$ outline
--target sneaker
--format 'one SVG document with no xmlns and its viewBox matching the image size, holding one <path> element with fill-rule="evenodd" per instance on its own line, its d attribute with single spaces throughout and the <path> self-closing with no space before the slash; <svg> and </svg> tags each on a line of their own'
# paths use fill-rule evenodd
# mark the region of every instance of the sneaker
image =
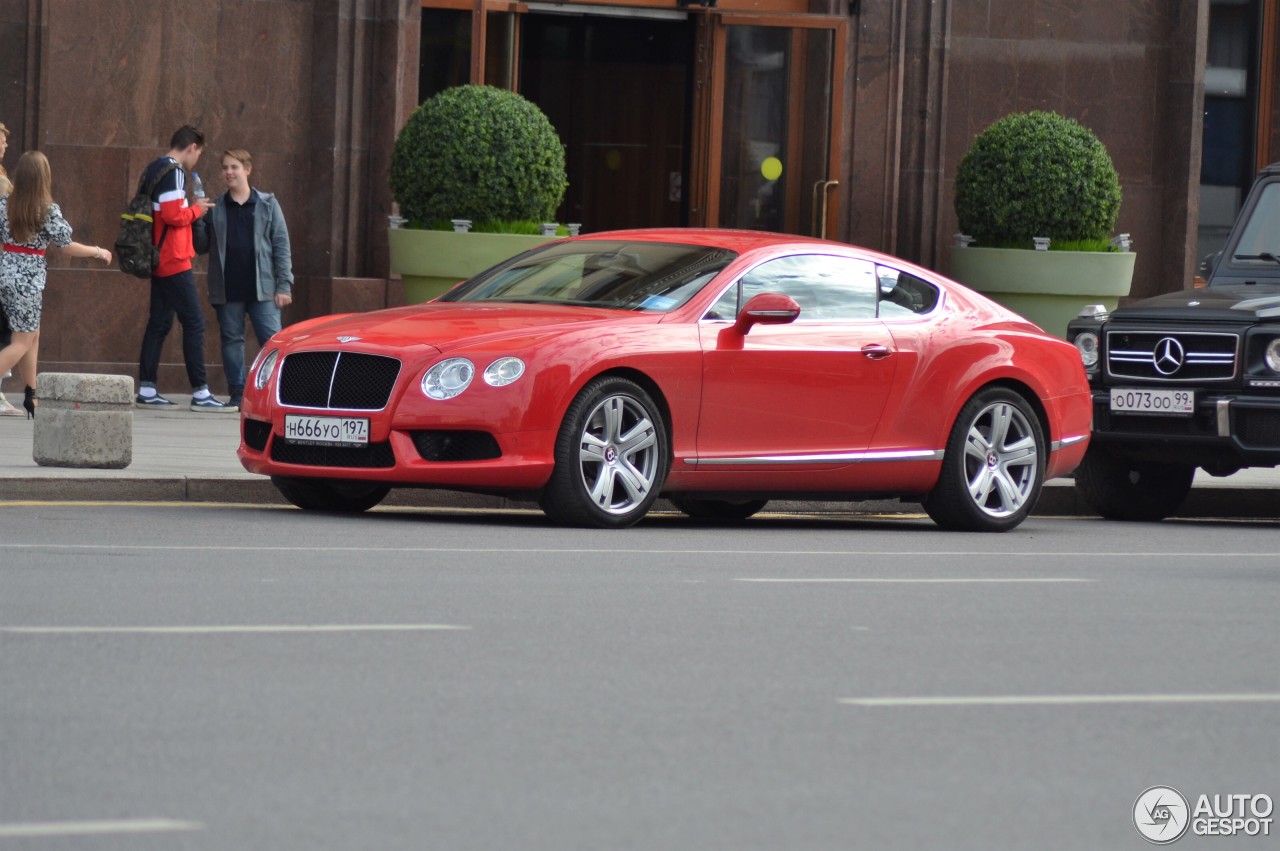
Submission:
<svg viewBox="0 0 1280 851">
<path fill-rule="evenodd" d="M 137 408 L 157 408 L 161 409 L 178 407 L 177 405 L 159 394 L 148 396 L 144 396 L 139 394 L 134 401 Z"/>
<path fill-rule="evenodd" d="M 242 406 L 242 395 L 237 394 L 231 396 L 227 404 L 227 407 L 238 411 Z"/>
<path fill-rule="evenodd" d="M 226 405 L 211 395 L 200 399 L 193 397 L 190 407 L 191 411 L 206 412 L 228 412 L 226 413 L 238 412 L 238 406 L 234 407 Z"/>
</svg>

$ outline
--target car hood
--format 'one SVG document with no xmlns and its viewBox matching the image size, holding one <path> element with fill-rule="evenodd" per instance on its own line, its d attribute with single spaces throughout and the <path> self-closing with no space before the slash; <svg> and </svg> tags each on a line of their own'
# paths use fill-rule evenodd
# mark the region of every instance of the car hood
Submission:
<svg viewBox="0 0 1280 851">
<path fill-rule="evenodd" d="M 1112 312 L 1111 321 L 1209 321 L 1249 323 L 1280 317 L 1280 285 L 1234 285 L 1187 290 L 1161 295 L 1128 305 Z"/>
<path fill-rule="evenodd" d="M 286 345 L 322 346 L 331 343 L 364 347 L 430 347 L 443 351 L 462 344 L 480 343 L 489 340 L 516 338 L 533 334 L 539 337 L 590 324 L 650 324 L 660 321 L 663 314 L 556 305 L 485 304 L 440 302 L 416 305 L 369 313 L 344 315 L 308 324 L 291 335 L 287 328 L 276 338 Z"/>
</svg>

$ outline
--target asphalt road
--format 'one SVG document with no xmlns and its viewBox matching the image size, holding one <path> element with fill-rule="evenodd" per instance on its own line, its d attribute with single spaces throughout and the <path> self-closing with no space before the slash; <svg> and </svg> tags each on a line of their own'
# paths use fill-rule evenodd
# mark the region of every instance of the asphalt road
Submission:
<svg viewBox="0 0 1280 851">
<path fill-rule="evenodd" d="M 1276 661 L 1280 576 L 1275 522 L 1177 522 L 1141 526 L 1034 517 L 1009 535 L 944 534 L 925 519 L 762 517 L 739 527 L 711 527 L 663 516 L 619 533 L 555 529 L 538 514 L 392 510 L 341 519 L 274 507 L 7 504 L 0 515 L 0 851 L 15 849 L 733 849 L 1137 849 L 1149 847 L 1132 824 L 1135 799 L 1150 786 L 1170 785 L 1186 796 L 1280 793 L 1280 667 Z M 1277 829 L 1268 838 L 1184 836 L 1176 848 L 1275 848 Z"/>
</svg>

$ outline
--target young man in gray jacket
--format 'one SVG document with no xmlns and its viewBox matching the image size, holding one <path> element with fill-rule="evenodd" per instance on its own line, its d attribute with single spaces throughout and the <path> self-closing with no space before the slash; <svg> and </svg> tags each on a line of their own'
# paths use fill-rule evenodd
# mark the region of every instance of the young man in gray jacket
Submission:
<svg viewBox="0 0 1280 851">
<path fill-rule="evenodd" d="M 228 410 L 239 410 L 246 378 L 244 335 L 246 314 L 251 321 L 260 346 L 281 329 L 281 310 L 291 302 L 293 279 L 289 238 L 283 213 L 275 196 L 250 187 L 251 157 L 247 150 L 235 149 L 222 153 L 221 172 L 228 191 L 218 198 L 207 216 L 202 217 L 192 229 L 196 252 L 209 255 L 208 294 L 220 325 L 223 365 L 230 396 Z"/>
</svg>

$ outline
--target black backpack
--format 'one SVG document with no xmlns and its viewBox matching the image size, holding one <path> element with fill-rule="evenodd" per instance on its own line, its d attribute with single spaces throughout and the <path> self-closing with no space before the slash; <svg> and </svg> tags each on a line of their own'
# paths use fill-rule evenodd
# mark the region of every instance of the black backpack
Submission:
<svg viewBox="0 0 1280 851">
<path fill-rule="evenodd" d="M 159 258 L 159 252 L 168 228 L 163 229 L 159 244 L 153 244 L 153 208 L 152 193 L 164 176 L 178 166 L 170 159 L 158 172 L 151 181 L 147 182 L 145 170 L 140 180 L 137 193 L 128 204 L 121 218 L 120 230 L 114 246 L 116 258 L 122 271 L 140 278 L 150 278 Z"/>
</svg>

